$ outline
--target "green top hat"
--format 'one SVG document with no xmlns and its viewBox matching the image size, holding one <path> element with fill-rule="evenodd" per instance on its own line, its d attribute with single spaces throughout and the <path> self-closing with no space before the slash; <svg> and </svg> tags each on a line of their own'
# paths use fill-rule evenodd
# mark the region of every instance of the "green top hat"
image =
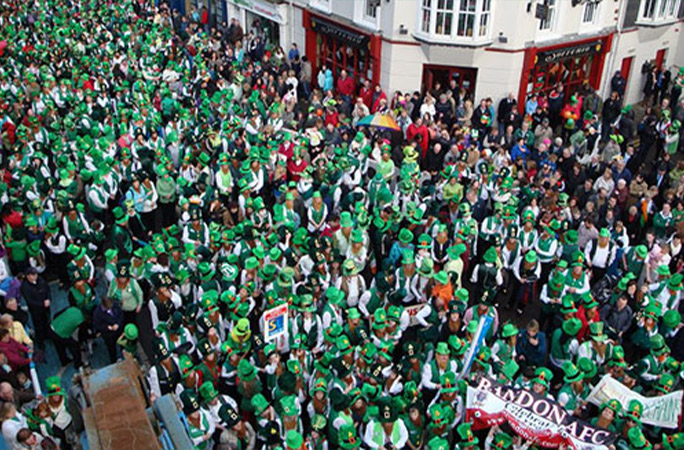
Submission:
<svg viewBox="0 0 684 450">
<path fill-rule="evenodd" d="M 448 274 L 444 271 L 443 270 L 434 275 L 434 279 L 439 283 L 443 285 L 445 285 L 449 283 L 449 278 Z"/>
<path fill-rule="evenodd" d="M 532 381 L 533 384 L 539 384 L 548 388 L 551 380 L 553 376 L 552 372 L 548 369 L 544 367 L 540 367 L 535 370 L 535 377 Z"/>
<path fill-rule="evenodd" d="M 351 424 L 345 424 L 340 427 L 338 434 L 339 446 L 344 450 L 351 450 L 359 448 L 361 444 L 361 440 L 357 436 L 356 428 Z"/>
<path fill-rule="evenodd" d="M 440 379 L 441 389 L 441 393 L 449 393 L 454 392 L 458 389 L 457 380 L 456 374 L 450 371 L 448 371 L 441 375 Z"/>
<path fill-rule="evenodd" d="M 576 336 L 580 330 L 582 326 L 580 319 L 575 318 L 571 318 L 564 321 L 562 325 L 562 329 L 564 333 L 570 336 Z"/>
<path fill-rule="evenodd" d="M 584 379 L 584 374 L 570 361 L 565 361 L 562 366 L 562 369 L 564 373 L 564 382 L 568 383 L 572 383 L 580 381 Z"/>
<path fill-rule="evenodd" d="M 668 328 L 673 329 L 677 327 L 681 321 L 681 314 L 676 310 L 668 310 L 663 316 L 663 324 Z"/>
<path fill-rule="evenodd" d="M 258 416 L 262 414 L 269 406 L 269 404 L 265 397 L 261 393 L 254 395 L 251 400 L 251 405 L 254 409 L 255 415 Z"/>
<path fill-rule="evenodd" d="M 436 354 L 441 355 L 450 355 L 450 350 L 449 352 L 448 344 L 445 342 L 439 342 L 436 347 L 435 352 Z"/>
<path fill-rule="evenodd" d="M 672 375 L 668 373 L 663 373 L 660 377 L 655 388 L 657 390 L 666 394 L 671 392 L 675 384 L 675 379 Z"/>
<path fill-rule="evenodd" d="M 641 450 L 650 448 L 653 446 L 646 439 L 640 427 L 632 427 L 628 432 L 628 437 L 629 445 L 630 449 L 635 450 Z"/>
<path fill-rule="evenodd" d="M 47 391 L 47 397 L 58 395 L 66 396 L 66 392 L 64 392 L 61 386 L 61 378 L 58 376 L 52 376 L 47 378 L 45 382 Z"/>
<path fill-rule="evenodd" d="M 248 360 L 242 359 L 238 365 L 237 371 L 239 379 L 245 381 L 250 381 L 255 378 L 257 374 L 255 368 Z"/>
<path fill-rule="evenodd" d="M 125 338 L 129 341 L 134 341 L 138 339 L 139 333 L 139 331 L 136 325 L 131 323 L 132 324 L 127 324 L 124 328 L 124 334 Z"/>
<path fill-rule="evenodd" d="M 502 338 L 507 338 L 518 334 L 518 330 L 513 323 L 506 323 L 503 328 L 501 334 Z"/>
<path fill-rule="evenodd" d="M 399 239 L 401 243 L 407 244 L 411 243 L 413 240 L 413 233 L 409 230 L 408 229 L 402 228 L 399 233 Z"/>
<path fill-rule="evenodd" d="M 504 432 L 502 432 L 495 435 L 493 440 L 494 448 L 501 450 L 507 450 L 511 448 L 513 443 L 513 440 L 511 436 Z"/>
<path fill-rule="evenodd" d="M 496 261 L 498 256 L 495 247 L 492 246 L 487 250 L 483 256 L 483 261 L 487 263 L 495 263 Z"/>
<path fill-rule="evenodd" d="M 296 396 L 290 395 L 280 399 L 280 404 L 283 415 L 287 417 L 291 417 L 295 416 L 299 414 L 299 408 L 297 404 Z"/>
<path fill-rule="evenodd" d="M 462 254 L 466 252 L 467 248 L 465 244 L 461 243 L 455 245 L 448 248 L 447 253 L 448 257 L 452 260 L 457 260 Z M 496 259 L 496 254 L 494 251 L 494 260 L 486 262 L 494 262 Z M 487 253 L 484 254 L 485 262 L 487 257 Z"/>
<path fill-rule="evenodd" d="M 206 381 L 199 387 L 199 392 L 202 398 L 205 402 L 209 402 L 218 396 L 218 393 L 214 387 L 213 383 L 210 381 Z"/>
<path fill-rule="evenodd" d="M 635 248 L 635 252 L 637 256 L 641 259 L 645 259 L 647 255 L 648 251 L 647 247 L 644 245 L 637 245 Z"/>
<path fill-rule="evenodd" d="M 595 377 L 598 372 L 598 369 L 595 363 L 590 359 L 586 357 L 582 357 L 577 360 L 577 366 L 584 374 L 585 379 L 591 380 Z"/>
<path fill-rule="evenodd" d="M 457 427 L 457 431 L 460 441 L 459 446 L 462 447 L 476 446 L 479 444 L 479 440 L 472 432 L 470 423 L 462 423 Z"/>
<path fill-rule="evenodd" d="M 590 335 L 593 340 L 597 342 L 605 342 L 607 338 L 603 331 L 604 330 L 604 326 L 603 322 L 590 322 L 589 327 Z"/>
<path fill-rule="evenodd" d="M 602 410 L 606 408 L 609 408 L 613 410 L 616 416 L 620 413 L 622 406 L 618 399 L 610 399 L 602 404 L 599 409 Z"/>
<path fill-rule="evenodd" d="M 655 334 L 657 335 L 651 336 L 649 341 L 650 345 L 650 350 L 653 354 L 657 355 L 661 355 L 669 350 L 666 345 L 663 336 L 659 334 Z"/>
<path fill-rule="evenodd" d="M 449 442 L 445 439 L 442 438 L 438 436 L 434 436 L 428 441 L 427 445 L 427 449 L 430 450 L 449 450 Z"/>
<path fill-rule="evenodd" d="M 684 433 L 680 432 L 667 436 L 666 434 L 662 434 L 662 445 L 665 450 L 680 450 L 684 449 Z"/>
<path fill-rule="evenodd" d="M 519 369 L 519 364 L 513 359 L 511 359 L 503 365 L 501 369 L 501 374 L 510 382 L 514 380 L 517 373 Z"/>
<path fill-rule="evenodd" d="M 340 214 L 340 227 L 345 228 L 351 228 L 353 225 L 352 217 L 350 212 L 346 211 L 345 211 Z"/>
<path fill-rule="evenodd" d="M 625 417 L 635 421 L 635 422 L 640 423 L 644 408 L 642 403 L 636 399 L 632 399 L 628 404 L 627 410 L 625 414 Z"/>
<path fill-rule="evenodd" d="M 675 291 L 679 291 L 683 289 L 682 284 L 683 278 L 682 274 L 677 273 L 672 275 L 668 281 L 668 288 L 671 290 Z"/>
<path fill-rule="evenodd" d="M 299 450 L 302 446 L 304 440 L 302 434 L 295 430 L 289 430 L 286 435 L 286 445 L 288 449 Z"/>
</svg>

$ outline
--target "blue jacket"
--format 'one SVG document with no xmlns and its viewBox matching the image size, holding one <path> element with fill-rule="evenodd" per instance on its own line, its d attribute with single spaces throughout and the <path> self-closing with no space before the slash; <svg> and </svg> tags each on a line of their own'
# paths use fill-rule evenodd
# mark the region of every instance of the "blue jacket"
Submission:
<svg viewBox="0 0 684 450">
<path fill-rule="evenodd" d="M 544 332 L 539 331 L 536 336 L 538 343 L 535 347 L 530 343 L 526 328 L 519 332 L 516 344 L 516 350 L 518 355 L 524 356 L 527 364 L 539 367 L 546 365 L 547 343 L 546 336 Z"/>
</svg>

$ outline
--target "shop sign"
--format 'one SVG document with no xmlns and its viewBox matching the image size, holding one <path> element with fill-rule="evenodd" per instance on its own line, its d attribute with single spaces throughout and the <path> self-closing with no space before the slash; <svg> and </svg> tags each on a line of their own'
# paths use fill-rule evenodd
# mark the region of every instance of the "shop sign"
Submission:
<svg viewBox="0 0 684 450">
<path fill-rule="evenodd" d="M 544 51 L 537 53 L 537 63 L 551 63 L 570 58 L 580 57 L 594 54 L 600 52 L 602 48 L 602 41 L 598 40 L 579 45 L 559 48 L 554 50 Z"/>
<path fill-rule="evenodd" d="M 318 33 L 329 36 L 339 41 L 341 41 L 351 45 L 359 47 L 367 44 L 370 36 L 350 31 L 340 26 L 326 20 L 321 19 L 317 17 L 311 17 L 310 21 L 312 30 Z"/>
<path fill-rule="evenodd" d="M 280 24 L 285 23 L 277 9 L 276 5 L 269 2 L 256 0 L 230 0 L 234 5 L 250 11 L 261 16 Z"/>
</svg>

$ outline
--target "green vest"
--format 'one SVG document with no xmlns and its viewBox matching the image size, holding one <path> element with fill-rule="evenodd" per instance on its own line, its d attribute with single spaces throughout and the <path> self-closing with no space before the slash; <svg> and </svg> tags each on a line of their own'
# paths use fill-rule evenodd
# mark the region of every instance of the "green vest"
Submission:
<svg viewBox="0 0 684 450">
<path fill-rule="evenodd" d="M 382 424 L 379 422 L 374 422 L 373 433 L 372 441 L 378 445 L 378 447 L 383 447 L 385 443 L 384 436 L 384 430 Z M 401 429 L 398 420 L 394 422 L 390 436 L 390 440 L 393 445 L 393 448 L 395 448 L 401 437 Z"/>
</svg>

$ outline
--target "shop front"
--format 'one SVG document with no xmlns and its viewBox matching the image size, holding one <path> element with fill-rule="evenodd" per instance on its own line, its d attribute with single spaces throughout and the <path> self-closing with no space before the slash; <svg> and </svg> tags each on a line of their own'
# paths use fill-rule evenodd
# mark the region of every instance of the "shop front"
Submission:
<svg viewBox="0 0 684 450">
<path fill-rule="evenodd" d="M 606 55 L 610 49 L 612 34 L 583 40 L 567 44 L 561 44 L 548 47 L 535 47 L 526 49 L 519 91 L 519 106 L 522 111 L 528 97 L 533 94 L 548 94 L 552 89 L 563 84 L 565 100 L 585 86 L 589 86 L 595 89 L 599 89 Z"/>
<path fill-rule="evenodd" d="M 356 28 L 335 22 L 328 18 L 324 18 L 304 10 L 303 15 L 304 26 L 306 30 L 306 54 L 312 62 L 314 77 L 320 68 L 324 65 L 332 70 L 334 78 L 337 79 L 342 70 L 346 70 L 349 75 L 358 83 L 369 78 L 374 85 L 379 83 L 380 75 L 381 53 L 382 41 L 379 35 L 370 34 Z"/>
<path fill-rule="evenodd" d="M 279 46 L 283 46 L 287 38 L 283 35 L 286 31 L 286 21 L 284 17 L 285 11 L 280 6 L 265 0 L 227 0 L 227 5 L 229 6 L 228 15 L 232 17 L 237 17 L 243 26 L 245 33 L 252 32 L 262 38 L 267 46 L 275 49 Z M 287 52 L 287 48 L 283 49 Z"/>
<path fill-rule="evenodd" d="M 424 64 L 423 68 L 422 85 L 423 91 L 427 91 L 439 88 L 443 89 L 449 87 L 452 79 L 456 81 L 456 85 L 459 89 L 463 89 L 469 98 L 475 98 L 475 91 L 477 76 L 477 68 L 443 66 L 441 65 Z"/>
</svg>

